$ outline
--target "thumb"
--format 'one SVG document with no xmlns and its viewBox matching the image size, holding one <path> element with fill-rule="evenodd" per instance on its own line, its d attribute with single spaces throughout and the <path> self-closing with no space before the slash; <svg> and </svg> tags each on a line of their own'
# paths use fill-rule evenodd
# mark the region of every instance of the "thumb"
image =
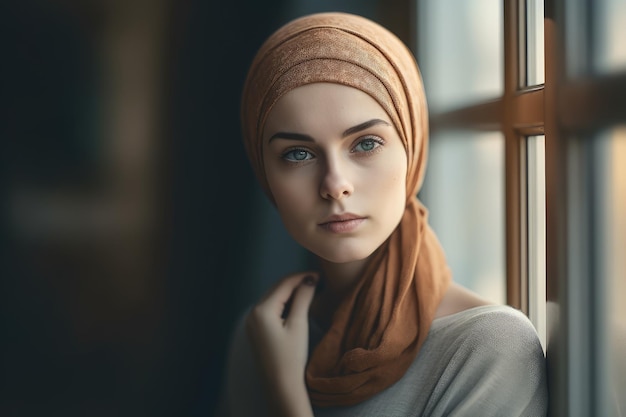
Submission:
<svg viewBox="0 0 626 417">
<path fill-rule="evenodd" d="M 311 274 L 305 275 L 300 284 L 296 289 L 293 294 L 292 302 L 289 314 L 286 320 L 286 325 L 288 325 L 292 322 L 296 321 L 307 320 L 309 308 L 314 297 L 315 293 L 315 289 L 318 282 L 318 276 Z"/>
</svg>

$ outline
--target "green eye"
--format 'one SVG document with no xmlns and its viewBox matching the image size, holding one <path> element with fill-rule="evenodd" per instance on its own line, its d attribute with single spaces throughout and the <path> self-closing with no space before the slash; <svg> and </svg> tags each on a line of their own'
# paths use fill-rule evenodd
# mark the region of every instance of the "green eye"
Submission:
<svg viewBox="0 0 626 417">
<path fill-rule="evenodd" d="M 363 141 L 360 144 L 362 149 L 366 151 L 373 150 L 376 144 L 372 139 L 368 139 Z"/>
<path fill-rule="evenodd" d="M 282 156 L 285 160 L 295 162 L 307 160 L 312 158 L 313 157 L 308 151 L 300 149 L 296 149 L 287 152 Z"/>
<path fill-rule="evenodd" d="M 382 145 L 380 142 L 373 138 L 365 138 L 362 140 L 354 147 L 353 152 L 370 152 L 374 150 L 378 147 Z"/>
</svg>

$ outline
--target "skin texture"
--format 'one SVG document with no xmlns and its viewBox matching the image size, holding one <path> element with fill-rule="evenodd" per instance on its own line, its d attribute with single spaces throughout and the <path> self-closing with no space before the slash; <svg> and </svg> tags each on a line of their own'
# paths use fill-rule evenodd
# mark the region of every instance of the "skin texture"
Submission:
<svg viewBox="0 0 626 417">
<path fill-rule="evenodd" d="M 302 273 L 289 276 L 279 282 L 253 309 L 247 317 L 247 331 L 255 351 L 257 362 L 260 366 L 260 370 L 266 382 L 266 392 L 273 416 L 300 416 L 305 417 L 313 415 L 304 380 L 304 373 L 308 352 L 308 310 L 315 293 L 318 276 L 314 273 Z M 284 314 L 287 304 L 289 304 L 289 314 Z"/>
<path fill-rule="evenodd" d="M 324 290 L 315 295 L 315 285 L 320 280 L 316 273 L 295 274 L 282 280 L 257 304 L 248 317 L 247 329 L 267 385 L 267 393 L 275 416 L 313 416 L 304 378 L 308 350 L 308 315 L 310 311 L 322 326 L 329 324 L 336 307 L 344 295 L 359 278 L 369 258 L 397 227 L 405 209 L 407 162 L 404 146 L 388 115 L 374 99 L 362 91 L 337 84 L 317 83 L 299 87 L 285 94 L 274 106 L 268 116 L 263 134 L 263 158 L 266 176 L 280 216 L 288 231 L 298 243 L 318 256 L 325 279 Z M 482 299 L 453 283 L 439 306 L 437 317 L 484 304 Z M 357 219 L 332 221 L 349 213 Z"/>
<path fill-rule="evenodd" d="M 336 294 L 345 292 L 361 272 L 369 257 L 388 237 L 398 224 L 404 211 L 407 163 L 404 147 L 387 114 L 374 99 L 360 90 L 336 84 L 318 83 L 303 86 L 290 91 L 277 102 L 268 116 L 263 135 L 264 147 L 263 157 L 267 179 L 279 213 L 286 228 L 296 241 L 319 257 L 329 285 Z M 353 222 L 359 224 L 351 230 L 340 233 L 336 229 L 353 226 L 347 222 L 322 225 L 334 215 L 344 215 L 349 212 L 362 219 Z M 347 130 L 374 120 L 372 126 L 345 134 Z M 295 140 L 292 134 L 305 135 L 311 140 Z"/>
</svg>

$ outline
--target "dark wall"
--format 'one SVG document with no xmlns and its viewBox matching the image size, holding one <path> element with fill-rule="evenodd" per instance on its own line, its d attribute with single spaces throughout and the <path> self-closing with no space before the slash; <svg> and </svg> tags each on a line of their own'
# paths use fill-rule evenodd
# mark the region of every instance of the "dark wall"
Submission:
<svg viewBox="0 0 626 417">
<path fill-rule="evenodd" d="M 167 385 L 178 393 L 165 405 L 171 414 L 206 415 L 216 404 L 228 336 L 234 320 L 246 301 L 240 295 L 251 251 L 250 239 L 256 223 L 254 193 L 256 183 L 242 147 L 239 123 L 239 100 L 248 65 L 263 39 L 280 23 L 276 11 L 283 8 L 282 1 L 258 2 L 252 0 L 241 2 L 221 2 L 189 1 L 175 23 L 170 65 L 171 95 L 167 105 L 172 118 L 167 143 L 171 165 L 171 234 L 167 242 L 169 261 L 167 277 L 168 312 L 165 316 L 168 330 L 167 350 L 172 355 L 166 359 L 168 375 L 175 382 Z"/>
<path fill-rule="evenodd" d="M 0 291 L 0 416 L 128 416 L 211 415 L 218 397 L 229 335 L 239 316 L 274 280 L 311 262 L 307 254 L 290 240 L 269 202 L 260 191 L 246 159 L 240 137 L 239 99 L 247 68 L 260 44 L 274 29 L 294 17 L 315 11 L 344 10 L 375 18 L 374 2 L 298 2 L 286 0 L 223 2 L 193 0 L 164 2 L 167 13 L 159 35 L 160 53 L 156 73 L 158 109 L 148 147 L 141 148 L 155 157 L 145 181 L 152 189 L 143 196 L 141 187 L 127 195 L 125 187 L 141 177 L 129 168 L 111 161 L 110 144 L 116 140 L 106 108 L 113 78 L 109 77 L 102 32 L 125 2 L 25 1 L 4 2 L 0 17 L 5 58 L 2 71 L 3 120 L 0 133 L 2 244 Z M 127 9 L 125 18 L 140 21 L 150 1 Z M 152 208 L 136 217 L 132 202 Z"/>
</svg>

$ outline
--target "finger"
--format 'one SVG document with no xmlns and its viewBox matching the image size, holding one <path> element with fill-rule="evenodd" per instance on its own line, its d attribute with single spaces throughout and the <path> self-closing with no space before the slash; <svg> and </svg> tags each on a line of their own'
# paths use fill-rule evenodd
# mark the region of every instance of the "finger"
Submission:
<svg viewBox="0 0 626 417">
<path fill-rule="evenodd" d="M 297 321 L 307 320 L 310 306 L 315 294 L 315 289 L 318 281 L 318 277 L 314 275 L 306 275 L 302 280 L 300 285 L 295 290 L 293 294 L 289 313 L 286 319 L 286 326 Z"/>
<path fill-rule="evenodd" d="M 281 316 L 286 306 L 290 305 L 292 296 L 296 288 L 301 284 L 304 277 L 308 275 L 312 275 L 315 276 L 316 274 L 309 272 L 304 272 L 291 275 L 279 281 L 266 295 L 264 300 L 258 305 L 263 308 L 267 307 L 273 312 Z"/>
</svg>

